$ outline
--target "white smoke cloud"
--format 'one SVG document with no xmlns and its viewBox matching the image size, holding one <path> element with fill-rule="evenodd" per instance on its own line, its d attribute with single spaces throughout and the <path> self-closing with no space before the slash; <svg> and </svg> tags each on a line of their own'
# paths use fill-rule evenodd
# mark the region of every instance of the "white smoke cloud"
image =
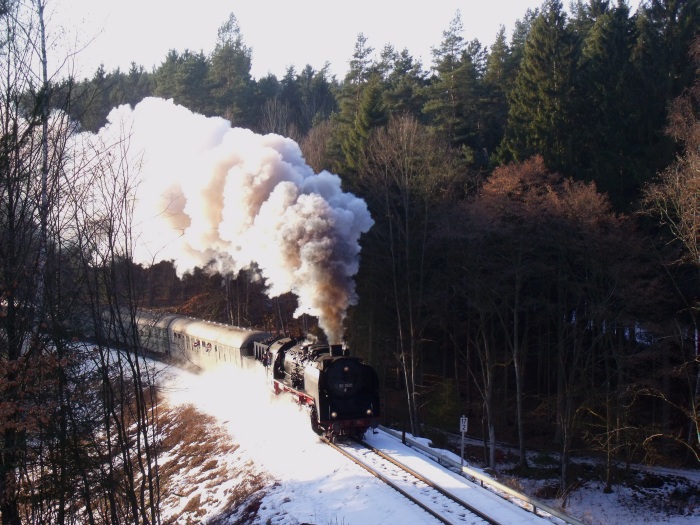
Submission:
<svg viewBox="0 0 700 525">
<path fill-rule="evenodd" d="M 339 342 L 347 307 L 357 301 L 353 277 L 358 271 L 360 247 L 358 238 L 374 224 L 365 202 L 352 194 L 342 191 L 340 177 L 325 171 L 317 174 L 307 165 L 297 144 L 290 139 L 274 134 L 262 136 L 246 129 L 234 128 L 225 119 L 204 117 L 164 99 L 147 98 L 135 107 L 121 106 L 110 113 L 107 125 L 89 141 L 115 145 L 128 134 L 127 146 L 111 156 L 115 165 L 137 167 L 134 218 L 136 241 L 134 256 L 136 262 L 149 264 L 159 260 L 174 260 L 179 274 L 213 263 L 215 270 L 232 273 L 256 265 L 267 285 L 270 298 L 289 291 L 298 297 L 297 316 L 305 313 L 319 317 L 319 323 L 331 342 Z"/>
</svg>

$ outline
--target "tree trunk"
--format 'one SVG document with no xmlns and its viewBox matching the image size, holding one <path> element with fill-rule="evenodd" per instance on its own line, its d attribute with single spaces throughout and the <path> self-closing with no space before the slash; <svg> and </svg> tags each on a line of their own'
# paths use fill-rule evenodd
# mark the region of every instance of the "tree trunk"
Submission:
<svg viewBox="0 0 700 525">
<path fill-rule="evenodd" d="M 523 403 L 524 388 L 523 383 L 523 371 L 524 365 L 522 357 L 522 351 L 520 335 L 520 272 L 516 272 L 515 296 L 513 314 L 513 355 L 514 369 L 516 384 L 516 407 L 517 427 L 519 446 L 519 469 L 521 473 L 524 473 L 528 466 L 526 454 Z"/>
</svg>

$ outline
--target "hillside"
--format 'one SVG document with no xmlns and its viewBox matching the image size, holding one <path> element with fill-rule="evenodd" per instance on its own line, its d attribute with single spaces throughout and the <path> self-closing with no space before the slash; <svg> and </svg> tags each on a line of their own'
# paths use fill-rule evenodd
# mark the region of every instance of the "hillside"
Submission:
<svg viewBox="0 0 700 525">
<path fill-rule="evenodd" d="M 260 524 L 370 525 L 388 522 L 378 509 L 390 509 L 394 519 L 407 512 L 403 523 L 424 523 L 396 493 L 375 483 L 321 444 L 308 427 L 306 416 L 286 399 L 269 397 L 262 377 L 243 374 L 239 370 L 224 368 L 200 374 L 172 369 L 167 370 L 162 390 L 170 408 L 162 413 L 165 460 L 161 465 L 164 523 L 202 523 L 227 525 Z M 599 470 L 594 462 L 577 461 L 577 474 L 583 480 L 568 494 L 565 511 L 591 525 L 643 523 L 666 523 L 677 525 L 696 523 L 699 517 L 700 473 L 631 471 L 615 485 L 612 494 L 604 494 Z M 508 475 L 511 457 L 504 449 L 500 480 L 556 508 L 563 502 L 548 498 L 556 476 L 545 455 L 533 456 L 532 463 L 540 468 L 541 479 L 519 479 Z M 477 469 L 477 450 L 471 447 L 469 464 Z"/>
</svg>

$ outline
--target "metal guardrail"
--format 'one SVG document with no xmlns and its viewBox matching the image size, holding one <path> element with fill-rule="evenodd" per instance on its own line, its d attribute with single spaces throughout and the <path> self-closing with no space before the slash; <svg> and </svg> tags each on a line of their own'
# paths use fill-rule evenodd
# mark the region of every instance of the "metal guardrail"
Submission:
<svg viewBox="0 0 700 525">
<path fill-rule="evenodd" d="M 532 512 L 536 515 L 538 509 L 543 511 L 571 525 L 585 525 L 582 521 L 567 515 L 540 502 L 528 496 L 518 492 L 500 483 L 492 478 L 459 463 L 439 453 L 433 448 L 427 447 L 416 441 L 407 437 L 401 432 L 380 425 L 379 428 L 383 431 L 401 440 L 410 446 L 437 458 L 438 463 L 448 465 L 459 470 L 468 476 L 480 482 L 482 486 L 485 484 L 491 487 L 516 498 L 528 504 L 532 507 Z"/>
</svg>

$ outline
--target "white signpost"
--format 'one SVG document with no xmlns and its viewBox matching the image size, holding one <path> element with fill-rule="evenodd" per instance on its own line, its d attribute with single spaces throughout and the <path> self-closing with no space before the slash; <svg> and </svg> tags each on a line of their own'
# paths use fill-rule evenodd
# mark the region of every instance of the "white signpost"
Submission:
<svg viewBox="0 0 700 525">
<path fill-rule="evenodd" d="M 460 419 L 461 444 L 461 465 L 464 466 L 464 448 L 465 434 L 468 429 L 468 418 L 463 415 Z"/>
</svg>

